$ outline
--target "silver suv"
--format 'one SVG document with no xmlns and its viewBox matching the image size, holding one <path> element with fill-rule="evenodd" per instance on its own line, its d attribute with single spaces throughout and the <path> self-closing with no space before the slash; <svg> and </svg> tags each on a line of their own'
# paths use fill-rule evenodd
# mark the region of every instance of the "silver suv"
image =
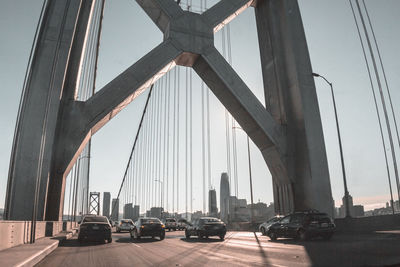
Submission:
<svg viewBox="0 0 400 267">
<path fill-rule="evenodd" d="M 169 231 L 174 230 L 172 231 L 176 231 L 177 229 L 177 222 L 175 218 L 167 218 L 163 220 L 164 226 L 165 224 L 165 229 Z"/>
</svg>

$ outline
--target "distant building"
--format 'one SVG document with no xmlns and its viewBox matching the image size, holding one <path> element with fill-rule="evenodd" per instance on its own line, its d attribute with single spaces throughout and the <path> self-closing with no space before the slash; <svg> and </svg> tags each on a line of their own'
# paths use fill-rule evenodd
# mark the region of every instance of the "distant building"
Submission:
<svg viewBox="0 0 400 267">
<path fill-rule="evenodd" d="M 254 217 L 254 221 L 257 222 L 264 222 L 271 218 L 275 216 L 275 211 L 274 204 L 271 202 L 269 206 L 266 203 L 258 202 L 259 203 L 255 203 L 253 207 Z M 250 203 L 247 207 L 250 213 L 251 213 L 251 210 L 252 206 Z"/>
<path fill-rule="evenodd" d="M 340 218 L 344 218 L 346 215 L 346 201 L 345 197 L 347 196 L 343 196 L 342 200 L 342 204 L 340 208 L 339 209 L 339 216 Z M 350 216 L 353 217 L 353 199 L 351 195 L 349 195 L 348 198 L 349 208 Z"/>
<path fill-rule="evenodd" d="M 112 199 L 112 203 L 111 210 L 112 208 L 111 216 L 111 220 L 113 221 L 117 221 L 120 219 L 118 217 L 119 213 L 119 199 L 115 198 Z"/>
<path fill-rule="evenodd" d="M 359 205 L 353 205 L 353 199 L 351 195 L 349 195 L 349 208 L 350 216 L 353 217 L 360 217 L 365 216 L 364 207 L 365 206 Z M 343 197 L 342 200 L 343 203 L 339 209 L 338 216 L 340 218 L 344 218 L 346 215 L 346 206 L 345 197 Z"/>
<path fill-rule="evenodd" d="M 134 213 L 133 215 L 134 211 L 133 208 L 132 203 L 129 203 L 124 205 L 123 214 L 123 218 L 128 219 L 133 219 L 134 215 L 133 217 Z"/>
<path fill-rule="evenodd" d="M 103 206 L 102 215 L 108 217 L 106 218 L 110 218 L 110 204 L 111 196 L 110 192 L 104 192 L 103 195 Z"/>
<path fill-rule="evenodd" d="M 229 212 L 229 199 L 230 195 L 229 182 L 229 178 L 227 173 L 222 173 L 221 175 L 220 188 L 220 219 L 225 222 L 228 222 L 229 216 L 228 218 Z"/>
<path fill-rule="evenodd" d="M 228 218 L 229 216 L 228 222 L 240 222 L 249 221 L 250 215 L 250 211 L 247 207 L 247 200 L 245 199 L 239 199 L 235 196 L 230 196 L 229 199 L 229 213 Z"/>
<path fill-rule="evenodd" d="M 364 206 L 360 205 L 354 205 L 352 211 L 352 216 L 355 217 L 363 217 L 364 215 Z"/>
<path fill-rule="evenodd" d="M 133 216 L 132 220 L 134 221 L 138 220 L 138 219 L 140 216 L 140 206 L 138 205 L 134 205 L 133 210 Z"/>
<path fill-rule="evenodd" d="M 216 193 L 215 189 L 211 189 L 210 191 L 209 189 L 209 216 L 211 216 L 216 217 L 218 214 L 217 202 L 216 197 Z"/>
<path fill-rule="evenodd" d="M 150 216 L 148 217 L 155 217 L 160 219 L 162 218 L 163 208 L 161 207 L 152 207 L 150 210 Z"/>
</svg>

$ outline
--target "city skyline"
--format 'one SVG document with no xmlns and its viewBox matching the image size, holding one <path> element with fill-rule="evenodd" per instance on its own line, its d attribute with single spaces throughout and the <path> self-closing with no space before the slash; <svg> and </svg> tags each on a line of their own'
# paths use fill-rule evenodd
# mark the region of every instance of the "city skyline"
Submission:
<svg viewBox="0 0 400 267">
<path fill-rule="evenodd" d="M 339 118 L 342 128 L 346 167 L 348 174 L 349 190 L 356 203 L 372 209 L 390 200 L 385 173 L 382 151 L 370 91 L 366 78 L 362 56 L 347 1 L 332 3 L 325 1 L 299 1 L 302 14 L 314 71 L 324 75 L 333 82 L 337 95 Z M 16 2 L 14 6 L 9 2 L 5 2 L 5 8 L 0 11 L 1 26 L 0 31 L 7 41 L 0 46 L 0 76 L 5 89 L 1 90 L 1 121 L 5 125 L 1 132 L 1 153 L 0 207 L 4 206 L 5 189 L 7 181 L 8 165 L 16 114 L 22 82 L 35 25 L 35 19 L 33 15 L 29 17 L 21 10 L 17 13 L 21 20 L 18 24 L 6 13 L 14 14 L 19 5 L 32 6 L 26 9 L 38 16 L 40 5 L 26 1 Z M 99 88 L 161 41 L 161 34 L 132 0 L 118 3 L 106 3 L 103 32 L 100 48 L 97 88 Z M 110 191 L 112 196 L 116 195 L 128 157 L 134 135 L 146 93 L 136 100 L 101 131 L 93 137 L 93 147 L 91 169 L 90 191 Z M 251 10 L 245 12 L 233 21 L 231 26 L 232 36 L 233 66 L 260 100 L 264 103 L 260 70 L 256 68 L 249 70 L 249 66 L 257 65 L 258 49 L 254 44 L 256 39 L 253 14 Z M 400 39 L 399 33 L 392 27 L 385 25 L 394 25 L 395 11 L 400 5 L 395 1 L 388 1 L 380 6 L 372 1 L 366 1 L 374 20 L 375 29 L 381 45 L 381 51 L 384 61 L 387 65 L 387 73 L 392 89 L 399 85 L 400 81 L 397 75 L 400 67 L 395 45 Z M 328 89 L 323 82 L 316 80 L 328 156 L 333 194 L 337 206 L 339 207 L 343 193 L 336 137 L 332 114 L 332 107 Z M 212 140 L 213 148 L 212 187 L 219 191 L 219 177 L 226 169 L 224 146 L 216 146 L 216 144 L 224 144 L 223 135 L 224 128 L 219 126 L 223 121 L 223 107 L 213 98 L 211 103 L 215 106 L 212 124 L 214 131 Z M 252 144 L 251 151 L 253 159 L 255 198 L 267 203 L 272 202 L 272 184 L 269 172 L 258 150 Z M 238 130 L 239 168 L 239 197 L 249 199 L 248 170 L 245 164 L 247 157 L 245 150 L 245 135 Z M 201 176 L 197 175 L 194 190 L 195 205 L 193 210 L 202 210 Z M 133 50 L 130 46 L 135 40 L 126 37 L 126 30 L 135 31 L 142 42 Z M 12 24 L 24 35 L 18 36 L 5 30 L 5 26 Z M 400 94 L 392 90 L 396 114 L 399 115 L 398 107 Z M 335 13 L 342 12 L 344 19 L 338 22 L 333 18 Z M 145 21 L 144 26 L 145 30 L 136 27 L 141 21 Z M 201 166 L 195 166 L 194 173 L 200 173 Z M 193 158 L 200 160 L 200 153 L 196 153 Z M 353 66 L 348 68 L 345 63 L 352 61 Z M 326 28 L 334 28 L 330 33 L 326 33 Z M 220 44 L 220 38 L 216 36 L 216 44 Z M 114 30 L 118 25 L 125 25 L 120 29 Z M 135 19 L 128 15 L 139 14 Z M 199 136 L 195 135 L 194 140 L 200 140 Z M 113 160 L 109 159 L 109 154 L 113 155 Z M 364 166 L 375 166 L 368 169 Z"/>
</svg>

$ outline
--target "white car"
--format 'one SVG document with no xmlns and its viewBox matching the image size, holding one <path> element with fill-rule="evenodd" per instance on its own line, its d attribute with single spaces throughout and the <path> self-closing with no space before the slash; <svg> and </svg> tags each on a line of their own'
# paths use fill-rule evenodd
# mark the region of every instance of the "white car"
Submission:
<svg viewBox="0 0 400 267">
<path fill-rule="evenodd" d="M 261 235 L 266 235 L 269 227 L 274 223 L 279 221 L 284 217 L 280 215 L 276 215 L 278 216 L 273 217 L 260 225 L 259 227 L 259 231 L 263 234 Z"/>
<path fill-rule="evenodd" d="M 130 232 L 134 227 L 134 224 L 132 220 L 130 219 L 121 219 L 116 225 L 116 232 L 118 233 L 124 231 Z"/>
</svg>

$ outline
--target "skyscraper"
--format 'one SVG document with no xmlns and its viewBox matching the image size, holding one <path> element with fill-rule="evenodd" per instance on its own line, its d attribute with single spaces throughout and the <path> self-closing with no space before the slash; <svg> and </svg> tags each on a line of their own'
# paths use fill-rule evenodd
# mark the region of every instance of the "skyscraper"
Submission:
<svg viewBox="0 0 400 267">
<path fill-rule="evenodd" d="M 102 215 L 108 217 L 106 218 L 110 218 L 110 204 L 111 196 L 110 192 L 104 192 L 103 195 L 103 204 Z"/>
<path fill-rule="evenodd" d="M 216 193 L 215 189 L 210 189 L 209 192 L 209 215 L 214 217 L 217 216 L 218 210 L 217 208 Z"/>
<path fill-rule="evenodd" d="M 123 214 L 123 218 L 128 219 L 133 219 L 134 213 L 133 215 L 134 211 L 132 203 L 129 203 L 124 205 Z"/>
<path fill-rule="evenodd" d="M 222 173 L 221 175 L 220 188 L 220 219 L 224 221 L 224 222 L 228 222 L 229 206 L 229 198 L 230 194 L 229 183 L 229 178 L 227 173 Z"/>
<path fill-rule="evenodd" d="M 112 208 L 111 219 L 113 221 L 118 221 L 119 217 L 119 199 L 115 198 L 112 199 L 112 203 L 111 210 Z"/>
</svg>

